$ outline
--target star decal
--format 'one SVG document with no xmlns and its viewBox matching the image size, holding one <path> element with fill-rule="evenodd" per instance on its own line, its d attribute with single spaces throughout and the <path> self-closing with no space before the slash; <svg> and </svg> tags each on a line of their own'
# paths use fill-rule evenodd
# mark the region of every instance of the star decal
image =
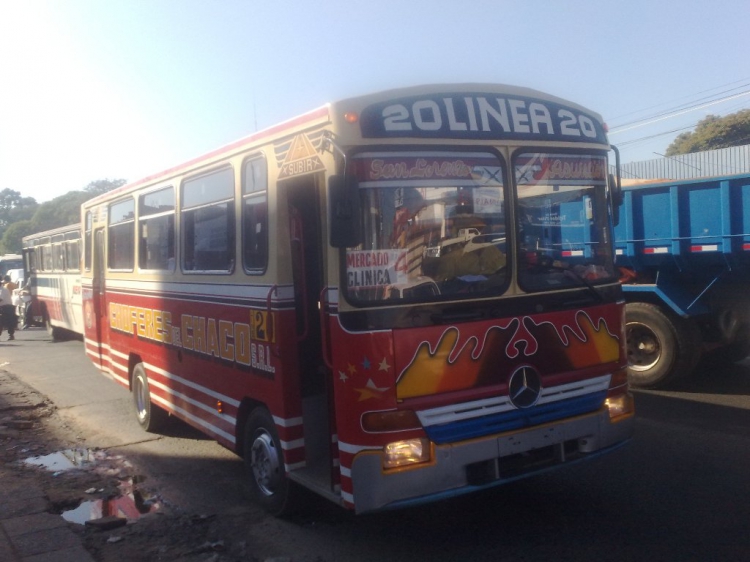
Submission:
<svg viewBox="0 0 750 562">
<path fill-rule="evenodd" d="M 388 387 L 382 387 L 384 388 L 377 387 L 372 379 L 368 379 L 368 381 L 364 388 L 355 389 L 360 395 L 358 401 L 362 401 L 373 398 L 377 399 L 382 398 L 384 392 L 388 390 Z"/>
<path fill-rule="evenodd" d="M 356 374 L 356 367 L 350 363 L 349 363 L 347 368 L 350 374 L 351 375 Z"/>
<path fill-rule="evenodd" d="M 344 382 L 349 378 L 344 371 L 339 371 L 339 376 L 341 381 Z"/>
<path fill-rule="evenodd" d="M 365 370 L 369 370 L 371 368 L 371 364 L 369 359 L 366 357 L 364 357 L 364 361 L 363 359 L 362 365 Z"/>
<path fill-rule="evenodd" d="M 380 362 L 379 366 L 379 370 L 382 371 L 388 372 L 390 368 L 390 366 L 387 361 L 387 358 L 384 357 L 382 361 Z"/>
</svg>

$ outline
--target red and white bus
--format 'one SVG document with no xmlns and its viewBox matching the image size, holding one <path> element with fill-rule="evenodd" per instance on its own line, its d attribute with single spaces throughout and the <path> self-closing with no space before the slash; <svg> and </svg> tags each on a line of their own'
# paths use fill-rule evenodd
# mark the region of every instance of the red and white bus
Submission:
<svg viewBox="0 0 750 562">
<path fill-rule="evenodd" d="M 291 509 L 301 485 L 359 513 L 409 505 L 482 489 L 612 450 L 629 439 L 633 429 L 633 403 L 628 390 L 621 290 L 613 263 L 612 208 L 619 189 L 607 173 L 608 142 L 601 117 L 581 106 L 532 90 L 488 83 L 407 88 L 335 102 L 84 203 L 82 207 L 84 249 L 83 298 L 86 352 L 101 371 L 132 391 L 138 419 L 145 430 L 155 430 L 168 414 L 181 418 L 245 458 L 250 486 L 261 504 L 276 515 Z"/>
<path fill-rule="evenodd" d="M 25 275 L 30 277 L 31 307 L 28 313 L 32 315 L 34 323 L 44 325 L 55 340 L 67 334 L 83 335 L 82 294 L 80 262 L 81 258 L 81 224 L 75 224 L 26 236 L 22 239 Z M 22 321 L 24 315 L 18 314 Z"/>
</svg>

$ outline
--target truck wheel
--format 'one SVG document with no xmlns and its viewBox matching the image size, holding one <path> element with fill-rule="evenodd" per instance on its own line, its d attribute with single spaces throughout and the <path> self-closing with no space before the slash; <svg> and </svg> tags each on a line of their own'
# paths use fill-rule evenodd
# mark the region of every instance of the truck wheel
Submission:
<svg viewBox="0 0 750 562">
<path fill-rule="evenodd" d="M 717 366 L 726 366 L 743 360 L 750 355 L 750 327 L 744 325 L 738 330 L 734 340 L 730 343 L 713 350 L 705 356 L 705 361 L 708 365 Z"/>
<path fill-rule="evenodd" d="M 673 314 L 664 312 L 657 306 L 645 303 L 627 303 L 626 308 L 626 331 L 629 381 L 632 386 L 643 388 L 660 388 L 677 379 L 688 376 L 694 368 L 700 356 L 700 334 L 694 324 Z"/>
<path fill-rule="evenodd" d="M 146 432 L 156 432 L 166 424 L 169 415 L 168 412 L 157 406 L 151 400 L 148 380 L 143 363 L 139 363 L 134 366 L 132 382 L 132 395 L 135 408 L 137 421 Z"/>
<path fill-rule="evenodd" d="M 271 414 L 264 408 L 256 408 L 250 415 L 245 426 L 244 439 L 244 459 L 250 492 L 253 497 L 266 511 L 275 516 L 287 515 L 293 512 L 296 505 L 296 493 L 295 484 L 289 481 L 285 473 L 283 454 L 280 441 Z"/>
<path fill-rule="evenodd" d="M 722 353 L 724 360 L 728 363 L 735 363 L 743 360 L 750 355 L 750 336 L 745 333 L 736 338 L 734 342 L 723 348 Z"/>
</svg>

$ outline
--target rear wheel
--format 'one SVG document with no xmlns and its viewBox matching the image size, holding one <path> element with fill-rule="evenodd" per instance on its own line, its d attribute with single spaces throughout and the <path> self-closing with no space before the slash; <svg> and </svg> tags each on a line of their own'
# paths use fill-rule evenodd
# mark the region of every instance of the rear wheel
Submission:
<svg viewBox="0 0 750 562">
<path fill-rule="evenodd" d="M 707 364 L 721 366 L 729 365 L 743 360 L 750 355 L 750 326 L 743 325 L 737 332 L 732 342 L 713 350 L 705 356 L 704 360 Z"/>
<path fill-rule="evenodd" d="M 16 314 L 18 319 L 18 323 L 19 329 L 23 329 L 26 325 L 26 313 L 25 315 L 26 307 L 24 302 L 16 307 Z"/>
<path fill-rule="evenodd" d="M 134 368 L 133 372 L 132 387 L 132 395 L 135 408 L 137 421 L 146 432 L 155 432 L 164 426 L 168 419 L 168 413 L 164 410 L 154 404 L 151 400 L 148 380 L 143 363 L 138 363 Z"/>
<path fill-rule="evenodd" d="M 724 360 L 729 363 L 733 363 L 741 361 L 747 358 L 750 353 L 750 337 L 744 334 L 742 338 L 739 338 L 724 348 L 722 354 L 724 356 Z"/>
<path fill-rule="evenodd" d="M 44 325 L 47 332 L 51 338 L 55 341 L 59 341 L 63 339 L 63 333 L 62 329 L 52 325 L 51 321 L 48 314 L 45 309 L 44 318 Z"/>
<path fill-rule="evenodd" d="M 245 426 L 244 441 L 244 458 L 249 488 L 254 499 L 267 511 L 276 516 L 287 515 L 293 512 L 297 503 L 297 490 L 294 483 L 290 482 L 285 473 L 283 454 L 280 442 L 273 419 L 268 411 L 264 408 L 256 408 L 250 415 Z"/>
<path fill-rule="evenodd" d="M 688 376 L 693 370 L 700 356 L 700 333 L 693 323 L 670 313 L 665 312 L 655 305 L 644 303 L 627 303 L 626 308 L 626 331 L 629 379 L 632 386 L 643 388 L 660 388 L 677 379 Z"/>
</svg>

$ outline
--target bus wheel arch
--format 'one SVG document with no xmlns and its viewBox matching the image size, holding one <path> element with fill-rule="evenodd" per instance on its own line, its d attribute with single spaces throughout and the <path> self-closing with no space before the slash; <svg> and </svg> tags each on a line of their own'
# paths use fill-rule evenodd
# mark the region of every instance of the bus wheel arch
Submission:
<svg viewBox="0 0 750 562">
<path fill-rule="evenodd" d="M 150 387 L 144 364 L 139 360 L 131 368 L 130 387 L 137 421 L 144 430 L 151 433 L 159 431 L 166 423 L 169 416 L 168 412 L 157 405 L 153 402 L 150 391 Z"/>
<path fill-rule="evenodd" d="M 282 446 L 273 418 L 268 410 L 263 406 L 257 406 L 250 411 L 244 424 L 243 443 L 243 454 L 246 471 L 246 479 L 250 494 L 254 500 L 268 512 L 276 516 L 290 515 L 296 508 L 298 491 L 295 484 L 286 476 Z"/>
<path fill-rule="evenodd" d="M 240 457 L 244 458 L 245 450 L 245 441 L 244 437 L 247 422 L 249 417 L 256 409 L 260 408 L 267 409 L 265 405 L 262 402 L 246 397 L 242 401 L 238 409 L 236 420 L 235 433 L 235 451 Z"/>
</svg>

